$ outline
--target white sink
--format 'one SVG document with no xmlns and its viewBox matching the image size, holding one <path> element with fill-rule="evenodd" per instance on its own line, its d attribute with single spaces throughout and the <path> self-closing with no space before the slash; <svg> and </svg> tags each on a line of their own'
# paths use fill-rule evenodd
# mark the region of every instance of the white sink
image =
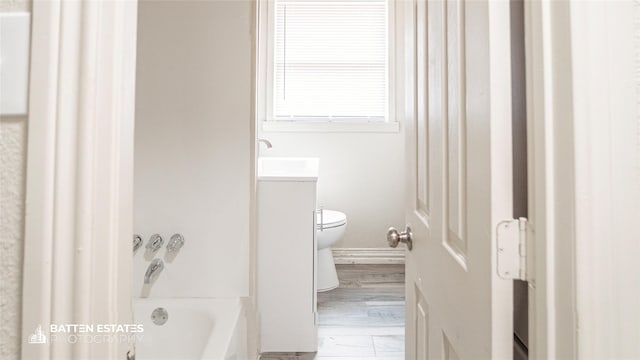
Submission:
<svg viewBox="0 0 640 360">
<path fill-rule="evenodd" d="M 319 158 L 287 157 L 262 157 L 258 159 L 258 169 L 257 171 L 258 179 L 262 181 L 317 181 L 319 166 Z"/>
</svg>

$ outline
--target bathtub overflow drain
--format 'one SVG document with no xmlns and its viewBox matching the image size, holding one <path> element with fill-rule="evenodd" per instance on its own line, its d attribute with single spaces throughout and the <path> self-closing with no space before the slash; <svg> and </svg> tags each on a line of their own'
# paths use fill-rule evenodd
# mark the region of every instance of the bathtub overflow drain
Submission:
<svg viewBox="0 0 640 360">
<path fill-rule="evenodd" d="M 161 308 L 157 308 L 151 313 L 151 318 L 154 324 L 159 325 L 163 325 L 167 322 L 168 318 L 168 314 L 167 309 L 159 307 Z"/>
</svg>

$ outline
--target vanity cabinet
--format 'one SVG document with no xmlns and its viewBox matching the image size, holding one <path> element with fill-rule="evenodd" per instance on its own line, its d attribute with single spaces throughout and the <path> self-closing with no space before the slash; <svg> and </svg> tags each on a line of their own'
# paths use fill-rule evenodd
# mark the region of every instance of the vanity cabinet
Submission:
<svg viewBox="0 0 640 360">
<path fill-rule="evenodd" d="M 317 348 L 316 250 L 315 219 L 318 160 L 313 158 L 296 159 L 288 158 L 260 158 L 258 169 L 257 202 L 257 294 L 260 328 L 261 352 L 316 352 Z"/>
</svg>

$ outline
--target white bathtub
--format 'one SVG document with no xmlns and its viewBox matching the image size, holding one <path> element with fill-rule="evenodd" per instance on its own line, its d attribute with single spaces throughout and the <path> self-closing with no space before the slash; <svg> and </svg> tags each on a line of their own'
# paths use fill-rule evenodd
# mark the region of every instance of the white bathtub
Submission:
<svg viewBox="0 0 640 360">
<path fill-rule="evenodd" d="M 239 299 L 134 299 L 134 322 L 143 324 L 145 330 L 136 343 L 136 360 L 157 360 L 161 359 L 182 360 L 242 360 L 247 359 L 246 343 L 246 317 Z M 157 325 L 152 322 L 151 317 L 153 310 L 159 307 L 165 308 L 168 313 L 168 319 L 164 325 Z"/>
</svg>

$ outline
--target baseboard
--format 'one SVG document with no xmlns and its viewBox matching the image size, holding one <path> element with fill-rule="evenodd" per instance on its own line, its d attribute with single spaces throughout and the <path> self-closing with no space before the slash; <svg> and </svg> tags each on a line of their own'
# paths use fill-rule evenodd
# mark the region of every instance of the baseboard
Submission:
<svg viewBox="0 0 640 360">
<path fill-rule="evenodd" d="M 332 251 L 335 263 L 338 264 L 405 264 L 405 249 L 383 248 L 333 248 Z"/>
</svg>

